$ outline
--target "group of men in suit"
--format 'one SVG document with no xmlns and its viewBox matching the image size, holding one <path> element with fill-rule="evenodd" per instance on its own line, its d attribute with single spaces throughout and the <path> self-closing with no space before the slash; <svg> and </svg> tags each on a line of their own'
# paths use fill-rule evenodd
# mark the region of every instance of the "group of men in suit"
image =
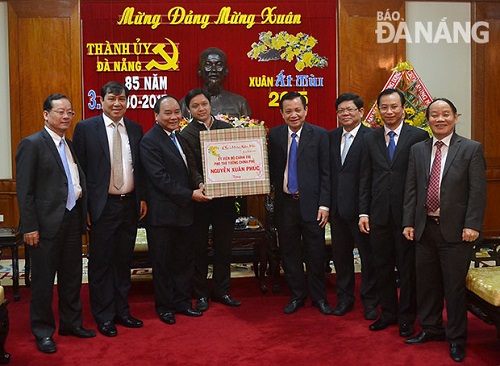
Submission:
<svg viewBox="0 0 500 366">
<path fill-rule="evenodd" d="M 31 326 L 39 351 L 46 353 L 56 352 L 57 348 L 52 336 L 56 328 L 52 307 L 52 287 L 57 272 L 59 299 L 59 334 L 85 338 L 95 337 L 96 331 L 83 328 L 82 322 L 80 292 L 82 276 L 81 258 L 82 254 L 81 235 L 88 229 L 90 234 L 89 257 L 89 287 L 92 312 L 101 334 L 111 337 L 118 335 L 115 323 L 132 328 L 142 327 L 142 321 L 131 316 L 127 298 L 130 287 L 130 266 L 135 242 L 137 222 L 147 214 L 139 152 L 139 144 L 143 134 L 141 125 L 124 117 L 127 107 L 128 89 L 120 83 L 110 82 L 101 88 L 102 115 L 77 123 L 72 142 L 65 137 L 75 113 L 68 98 L 60 94 L 52 94 L 44 101 L 43 114 L 45 125 L 43 130 L 22 140 L 16 153 L 17 187 L 20 216 L 20 229 L 30 252 L 32 271 L 32 287 L 30 312 Z"/>
<path fill-rule="evenodd" d="M 464 360 L 467 331 L 465 279 L 473 244 L 480 236 L 485 206 L 485 163 L 481 145 L 454 133 L 459 114 L 452 102 L 443 98 L 433 101 L 427 108 L 427 118 L 434 137 L 429 139 L 426 132 L 405 123 L 405 96 L 399 89 L 386 89 L 379 96 L 376 103 L 385 127 L 372 131 L 362 125 L 363 102 L 359 96 L 349 93 L 340 95 L 335 104 L 340 127 L 330 132 L 306 122 L 307 104 L 305 97 L 297 92 L 286 93 L 279 103 L 285 124 L 272 128 L 269 133 L 269 168 L 275 195 L 275 211 L 285 276 L 291 291 L 291 300 L 283 310 L 288 315 L 304 306 L 307 295 L 322 314 L 343 316 L 354 308 L 354 270 L 352 252 L 355 245 L 359 249 L 362 266 L 361 298 L 366 319 L 377 320 L 368 327 L 374 332 L 399 323 L 399 333 L 409 345 L 447 339 L 450 343 L 450 357 L 456 361 Z M 200 286 L 195 310 L 191 304 L 191 281 L 195 273 L 192 228 L 194 222 L 204 223 L 206 218 L 196 218 L 194 204 L 212 201 L 203 192 L 203 179 L 196 156 L 200 128 L 209 129 L 219 122 L 211 117 L 209 96 L 202 89 L 195 89 L 186 96 L 187 104 L 196 119 L 197 136 L 177 133 L 182 116 L 179 102 L 172 96 L 161 97 L 154 107 L 156 124 L 144 137 L 140 125 L 124 117 L 129 89 L 120 83 L 110 82 L 101 89 L 103 114 L 78 123 L 74 132 L 74 146 L 65 136 L 75 114 L 67 97 L 58 93 L 48 97 L 43 105 L 44 130 L 20 141 L 16 157 L 20 228 L 29 247 L 32 263 L 31 326 L 39 351 L 52 354 L 57 349 L 52 337 L 56 327 L 52 309 L 52 286 L 57 272 L 59 287 L 59 334 L 86 338 L 95 337 L 95 331 L 83 328 L 79 293 L 81 285 L 81 233 L 90 228 L 89 288 L 92 312 L 101 334 L 112 337 L 117 335 L 116 323 L 131 328 L 142 328 L 143 322 L 131 316 L 127 298 L 130 287 L 130 266 L 138 221 L 147 215 L 148 241 L 152 255 L 156 309 L 161 320 L 168 324 L 175 324 L 174 312 L 199 317 L 208 307 L 207 290 Z M 325 226 L 329 220 L 332 228 L 332 254 L 337 274 L 337 304 L 333 310 L 327 300 L 324 266 Z M 215 284 L 216 300 L 230 306 L 240 306 L 239 302 L 229 296 L 226 270 L 220 270 L 220 281 Z M 412 338 L 417 313 L 423 330 Z M 443 328 L 443 297 L 447 303 L 448 324 Z M 400 290 L 398 295 L 395 267 L 399 272 Z"/>
<path fill-rule="evenodd" d="M 408 345 L 448 339 L 450 346 L 450 357 L 457 362 L 464 360 L 467 325 L 465 278 L 472 251 L 472 243 L 479 238 L 484 216 L 486 193 L 485 163 L 481 144 L 457 135 L 454 129 L 459 117 L 452 102 L 443 98 L 437 99 L 428 106 L 427 119 L 434 136 L 430 139 L 427 132 L 405 123 L 405 94 L 397 89 L 386 89 L 378 96 L 377 105 L 384 127 L 370 132 L 362 123 L 363 101 L 358 95 L 346 93 L 339 96 L 335 105 L 340 127 L 329 132 L 306 122 L 307 108 L 306 99 L 298 93 L 287 93 L 281 98 L 280 107 L 285 124 L 271 129 L 269 133 L 269 159 L 271 178 L 275 194 L 278 233 L 286 279 L 291 290 L 291 299 L 284 309 L 285 314 L 293 313 L 303 306 L 308 293 L 321 314 L 343 316 L 354 308 L 354 280 L 353 247 L 358 246 L 362 267 L 361 300 L 364 306 L 364 315 L 367 320 L 375 320 L 368 328 L 373 331 L 381 331 L 394 324 L 399 324 L 399 333 Z M 337 306 L 332 310 L 326 299 L 326 284 L 324 272 L 324 228 L 327 221 L 331 222 L 332 238 L 332 256 L 337 275 Z M 444 329 L 442 312 L 444 298 L 447 305 L 448 322 Z M 417 336 L 412 337 L 417 314 L 422 328 Z M 436 153 L 436 141 L 442 151 Z M 303 270 L 303 261 L 306 266 L 307 278 Z M 431 162 L 439 162 L 437 170 Z M 431 205 L 429 196 L 437 202 Z"/>
<path fill-rule="evenodd" d="M 141 125 L 125 117 L 129 91 L 123 84 L 111 81 L 101 88 L 102 114 L 80 122 L 75 127 L 72 143 L 65 135 L 71 125 L 75 113 L 68 98 L 61 94 L 50 95 L 43 104 L 45 126 L 42 131 L 22 140 L 16 154 L 18 200 L 20 212 L 20 229 L 29 248 L 32 265 L 31 327 L 39 350 L 45 353 L 57 352 L 57 347 L 52 337 L 56 329 L 52 308 L 52 287 L 57 272 L 59 297 L 59 334 L 85 338 L 95 337 L 96 332 L 82 327 L 80 291 L 82 276 L 81 254 L 81 235 L 89 230 L 89 286 L 91 309 L 100 333 L 110 338 L 118 335 L 117 324 L 130 328 L 140 328 L 144 323 L 131 315 L 127 299 L 130 288 L 130 270 L 138 222 L 145 218 L 154 277 L 155 307 L 161 320 L 168 324 L 175 324 L 175 313 L 199 317 L 208 307 L 208 298 L 194 310 L 191 305 L 191 282 L 194 275 L 193 245 L 194 201 L 207 203 L 212 200 L 203 193 L 203 180 L 192 152 L 186 141 L 177 133 L 182 117 L 178 101 L 173 96 L 163 96 L 154 106 L 156 125 L 144 137 Z M 229 256 L 223 254 L 231 250 L 231 235 L 216 233 L 228 248 L 218 245 L 217 251 L 222 259 L 216 264 L 221 275 L 214 279 L 217 294 L 211 298 L 229 306 L 239 306 L 240 302 L 229 296 Z M 207 256 L 208 224 L 195 231 L 207 230 L 198 251 Z M 228 217 L 232 232 L 235 218 L 228 209 Z M 207 93 L 199 89 L 202 96 Z M 199 265 L 207 265 L 206 260 Z"/>
</svg>

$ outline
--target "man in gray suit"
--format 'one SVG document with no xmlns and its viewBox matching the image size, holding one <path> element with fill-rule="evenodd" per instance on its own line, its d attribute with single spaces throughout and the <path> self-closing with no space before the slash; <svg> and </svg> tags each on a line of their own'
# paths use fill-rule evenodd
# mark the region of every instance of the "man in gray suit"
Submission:
<svg viewBox="0 0 500 366">
<path fill-rule="evenodd" d="M 303 306 L 309 291 L 314 306 L 324 315 L 329 315 L 333 312 L 326 298 L 326 282 L 324 270 L 325 250 L 325 227 L 329 217 L 330 193 L 330 176 L 328 135 L 326 129 L 306 123 L 307 105 L 305 97 L 296 92 L 289 92 L 283 96 L 280 102 L 281 113 L 286 123 L 271 129 L 269 133 L 269 164 L 271 180 L 275 191 L 275 213 L 277 217 L 279 241 L 286 278 L 292 294 L 291 302 L 283 309 L 286 314 L 294 313 Z M 306 262 L 307 280 L 303 270 L 303 261 Z"/>
<path fill-rule="evenodd" d="M 378 301 L 376 283 L 376 275 L 374 270 L 372 254 L 368 235 L 361 233 L 358 228 L 359 190 L 360 165 L 363 152 L 363 142 L 366 134 L 372 131 L 361 123 L 363 115 L 363 101 L 358 95 L 351 93 L 344 93 L 339 96 L 335 102 L 338 120 L 340 127 L 329 132 L 331 167 L 331 196 L 330 217 L 332 237 L 332 256 L 336 272 L 337 304 L 333 310 L 333 315 L 342 316 L 353 309 L 355 298 L 355 273 L 353 257 L 353 250 L 356 245 L 358 249 L 362 265 L 362 279 L 360 289 L 360 295 L 364 308 L 364 317 L 368 320 L 375 320 L 378 316 Z"/>
<path fill-rule="evenodd" d="M 82 306 L 80 296 L 82 277 L 82 244 L 81 237 L 85 230 L 86 204 L 86 191 L 85 176 L 76 156 L 72 143 L 64 135 L 70 127 L 74 113 L 70 100 L 62 94 L 52 94 L 45 101 L 43 107 L 43 117 L 46 125 L 41 131 L 25 138 L 19 144 L 16 156 L 17 192 L 20 216 L 20 229 L 30 255 L 32 272 L 30 314 L 31 328 L 36 340 L 37 347 L 41 352 L 48 353 L 56 352 L 57 348 L 52 336 L 56 328 L 54 316 L 52 310 L 53 288 L 56 272 L 58 277 L 59 315 L 60 319 L 59 334 L 87 338 L 94 337 L 96 332 L 82 327 Z"/>
<path fill-rule="evenodd" d="M 478 239 L 482 228 L 486 201 L 486 185 L 485 160 L 481 144 L 457 135 L 454 131 L 458 118 L 457 110 L 452 102 L 444 98 L 440 98 L 433 101 L 428 107 L 426 114 L 434 137 L 413 146 L 411 150 L 405 193 L 404 214 L 403 221 L 405 238 L 416 242 L 417 298 L 417 311 L 422 330 L 417 336 L 406 339 L 407 344 L 416 344 L 447 339 L 450 343 L 450 355 L 453 360 L 459 362 L 465 358 L 465 345 L 467 333 L 467 313 L 465 280 L 472 254 L 473 243 Z M 443 297 L 446 301 L 447 321 L 445 330 L 443 326 Z"/>
</svg>

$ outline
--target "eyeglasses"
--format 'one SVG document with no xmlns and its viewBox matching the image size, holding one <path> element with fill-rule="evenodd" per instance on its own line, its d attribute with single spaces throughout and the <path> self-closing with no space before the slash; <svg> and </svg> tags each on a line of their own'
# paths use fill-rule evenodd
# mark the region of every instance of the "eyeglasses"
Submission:
<svg viewBox="0 0 500 366">
<path fill-rule="evenodd" d="M 337 110 L 336 114 L 341 115 L 345 113 L 352 114 L 359 110 L 359 108 L 348 108 L 346 109 L 341 109 Z"/>
<path fill-rule="evenodd" d="M 394 111 L 398 110 L 401 106 L 402 105 L 395 105 L 389 106 L 383 105 L 378 108 L 380 112 L 386 112 L 390 110 L 390 111 Z"/>
<path fill-rule="evenodd" d="M 70 111 L 58 110 L 50 110 L 50 112 L 54 112 L 56 114 L 60 117 L 64 117 L 62 116 L 67 115 L 70 117 L 72 117 L 74 116 L 76 112 L 71 110 Z"/>
</svg>

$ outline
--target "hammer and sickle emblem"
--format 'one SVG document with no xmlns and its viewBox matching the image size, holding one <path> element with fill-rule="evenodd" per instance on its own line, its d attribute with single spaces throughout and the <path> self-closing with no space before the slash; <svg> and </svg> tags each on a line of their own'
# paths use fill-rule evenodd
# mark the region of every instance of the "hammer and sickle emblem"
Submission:
<svg viewBox="0 0 500 366">
<path fill-rule="evenodd" d="M 160 63 L 155 60 L 152 60 L 145 66 L 148 71 L 152 69 L 153 67 L 163 71 L 170 70 L 168 69 L 175 70 L 179 69 L 177 63 L 179 54 L 178 49 L 174 43 L 170 39 L 164 38 L 169 42 L 172 47 L 173 52 L 171 57 L 164 49 L 166 44 L 158 44 L 154 47 L 152 51 L 156 54 L 162 57 L 165 63 Z"/>
</svg>

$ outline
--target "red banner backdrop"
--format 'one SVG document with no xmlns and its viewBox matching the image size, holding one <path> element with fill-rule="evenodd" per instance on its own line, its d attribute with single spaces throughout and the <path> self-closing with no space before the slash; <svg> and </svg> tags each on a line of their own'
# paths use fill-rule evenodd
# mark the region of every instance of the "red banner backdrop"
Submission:
<svg viewBox="0 0 500 366">
<path fill-rule="evenodd" d="M 159 96 L 169 94 L 181 99 L 192 88 L 204 85 L 197 73 L 199 52 L 209 47 L 217 47 L 226 52 L 229 73 L 224 82 L 224 89 L 245 96 L 252 110 L 252 117 L 264 121 L 269 128 L 283 122 L 278 105 L 280 95 L 287 91 L 299 91 L 306 95 L 309 105 L 307 121 L 330 129 L 336 126 L 333 103 L 336 96 L 336 2 L 330 0 L 270 1 L 259 0 L 245 1 L 194 0 L 178 3 L 167 1 L 111 1 L 81 0 L 81 11 L 83 42 L 84 114 L 85 118 L 101 113 L 99 96 L 102 85 L 111 80 L 122 82 L 131 89 L 127 117 L 141 123 L 146 131 L 154 124 L 153 106 Z"/>
</svg>

